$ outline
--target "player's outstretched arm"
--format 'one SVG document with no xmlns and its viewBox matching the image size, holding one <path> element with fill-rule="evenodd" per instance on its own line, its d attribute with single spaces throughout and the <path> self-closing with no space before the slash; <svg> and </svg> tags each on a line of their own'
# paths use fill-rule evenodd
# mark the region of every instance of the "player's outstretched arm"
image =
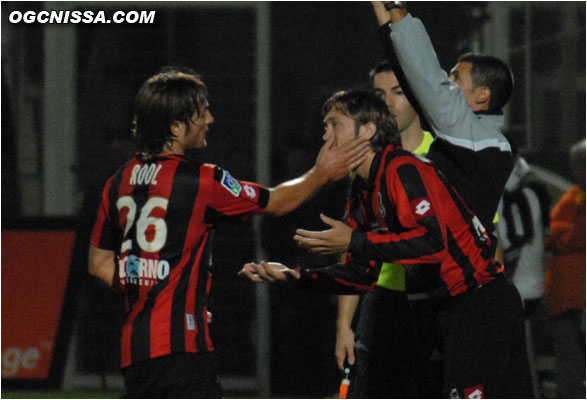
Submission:
<svg viewBox="0 0 587 400">
<path fill-rule="evenodd" d="M 300 272 L 289 268 L 282 264 L 274 262 L 268 262 L 262 261 L 259 263 L 246 263 L 238 274 L 246 277 L 250 280 L 256 283 L 270 283 L 280 281 L 286 281 L 289 277 L 293 277 L 295 279 L 300 279 Z"/>
<path fill-rule="evenodd" d="M 323 254 L 332 254 L 347 253 L 350 244 L 352 232 L 352 228 L 340 221 L 328 217 L 323 214 L 319 214 L 322 221 L 331 227 L 330 229 L 322 231 L 310 231 L 301 229 L 297 229 L 293 239 L 297 242 L 298 246 L 305 248 L 312 253 Z"/>
<path fill-rule="evenodd" d="M 365 160 L 369 147 L 369 142 L 362 138 L 357 138 L 349 142 L 342 146 L 335 146 L 332 139 L 327 141 L 320 150 L 313 168 L 301 177 L 281 184 L 275 188 L 271 188 L 269 201 L 264 211 L 274 214 L 281 215 L 290 212 L 301 205 L 306 200 L 319 188 L 330 180 L 337 180 L 347 176 L 349 172 L 353 170 Z"/>
</svg>

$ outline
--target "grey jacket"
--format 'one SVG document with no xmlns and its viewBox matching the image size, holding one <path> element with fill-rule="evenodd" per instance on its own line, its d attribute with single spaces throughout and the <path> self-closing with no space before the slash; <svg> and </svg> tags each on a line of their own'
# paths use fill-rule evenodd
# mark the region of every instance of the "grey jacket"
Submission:
<svg viewBox="0 0 587 400">
<path fill-rule="evenodd" d="M 456 189 L 471 209 L 477 214 L 486 229 L 493 230 L 492 224 L 504 186 L 513 167 L 510 144 L 502 133 L 503 115 L 492 115 L 485 113 L 476 113 L 469 107 L 459 86 L 448 79 L 448 75 L 441 68 L 429 37 L 421 21 L 409 15 L 397 23 L 390 23 L 381 27 L 382 41 L 391 41 L 396 54 L 388 54 L 389 58 L 396 57 L 409 85 L 437 139 L 432 145 L 428 156 Z"/>
</svg>

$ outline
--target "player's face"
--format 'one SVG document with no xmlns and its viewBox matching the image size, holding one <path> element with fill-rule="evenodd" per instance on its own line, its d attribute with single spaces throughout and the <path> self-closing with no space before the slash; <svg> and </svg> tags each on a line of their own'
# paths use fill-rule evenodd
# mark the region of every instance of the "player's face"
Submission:
<svg viewBox="0 0 587 400">
<path fill-rule="evenodd" d="M 459 62 L 450 72 L 449 79 L 454 82 L 460 87 L 463 92 L 465 99 L 467 103 L 472 109 L 476 110 L 475 88 L 473 83 L 473 79 L 471 74 L 472 64 L 471 62 Z"/>
<path fill-rule="evenodd" d="M 373 87 L 385 102 L 396 121 L 400 133 L 407 129 L 412 124 L 417 120 L 418 115 L 409 102 L 402 89 L 394 72 L 380 72 L 374 76 L 373 83 Z"/>
<path fill-rule="evenodd" d="M 190 119 L 188 128 L 185 134 L 184 148 L 189 149 L 201 149 L 207 147 L 206 134 L 209 129 L 209 125 L 213 124 L 214 119 L 209 109 L 209 105 L 207 99 L 203 98 L 200 102 L 200 113 L 196 111 Z"/>
<path fill-rule="evenodd" d="M 324 119 L 325 128 L 325 132 L 322 140 L 327 141 L 332 137 L 334 141 L 334 146 L 340 146 L 355 138 L 357 134 L 356 130 L 355 121 L 351 118 L 340 112 L 332 108 L 327 114 Z"/>
</svg>

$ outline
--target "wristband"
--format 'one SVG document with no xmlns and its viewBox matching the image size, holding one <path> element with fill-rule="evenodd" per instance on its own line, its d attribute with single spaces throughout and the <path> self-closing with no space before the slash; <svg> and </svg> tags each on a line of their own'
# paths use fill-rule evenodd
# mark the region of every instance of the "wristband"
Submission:
<svg viewBox="0 0 587 400">
<path fill-rule="evenodd" d="M 392 1 L 385 4 L 385 8 L 387 11 L 391 11 L 393 9 L 398 8 L 402 8 L 402 9 L 406 7 L 406 1 Z"/>
</svg>

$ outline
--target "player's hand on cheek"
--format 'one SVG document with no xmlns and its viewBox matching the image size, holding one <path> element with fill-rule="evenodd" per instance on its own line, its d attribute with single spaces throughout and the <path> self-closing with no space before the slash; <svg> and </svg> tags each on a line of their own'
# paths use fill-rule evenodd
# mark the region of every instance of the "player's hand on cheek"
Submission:
<svg viewBox="0 0 587 400">
<path fill-rule="evenodd" d="M 369 142 L 363 138 L 356 138 L 340 146 L 335 146 L 333 136 L 323 145 L 316 160 L 316 169 L 320 174 L 324 176 L 329 180 L 338 180 L 348 175 L 348 173 L 356 168 L 366 159 L 366 155 L 369 150 Z"/>
</svg>

